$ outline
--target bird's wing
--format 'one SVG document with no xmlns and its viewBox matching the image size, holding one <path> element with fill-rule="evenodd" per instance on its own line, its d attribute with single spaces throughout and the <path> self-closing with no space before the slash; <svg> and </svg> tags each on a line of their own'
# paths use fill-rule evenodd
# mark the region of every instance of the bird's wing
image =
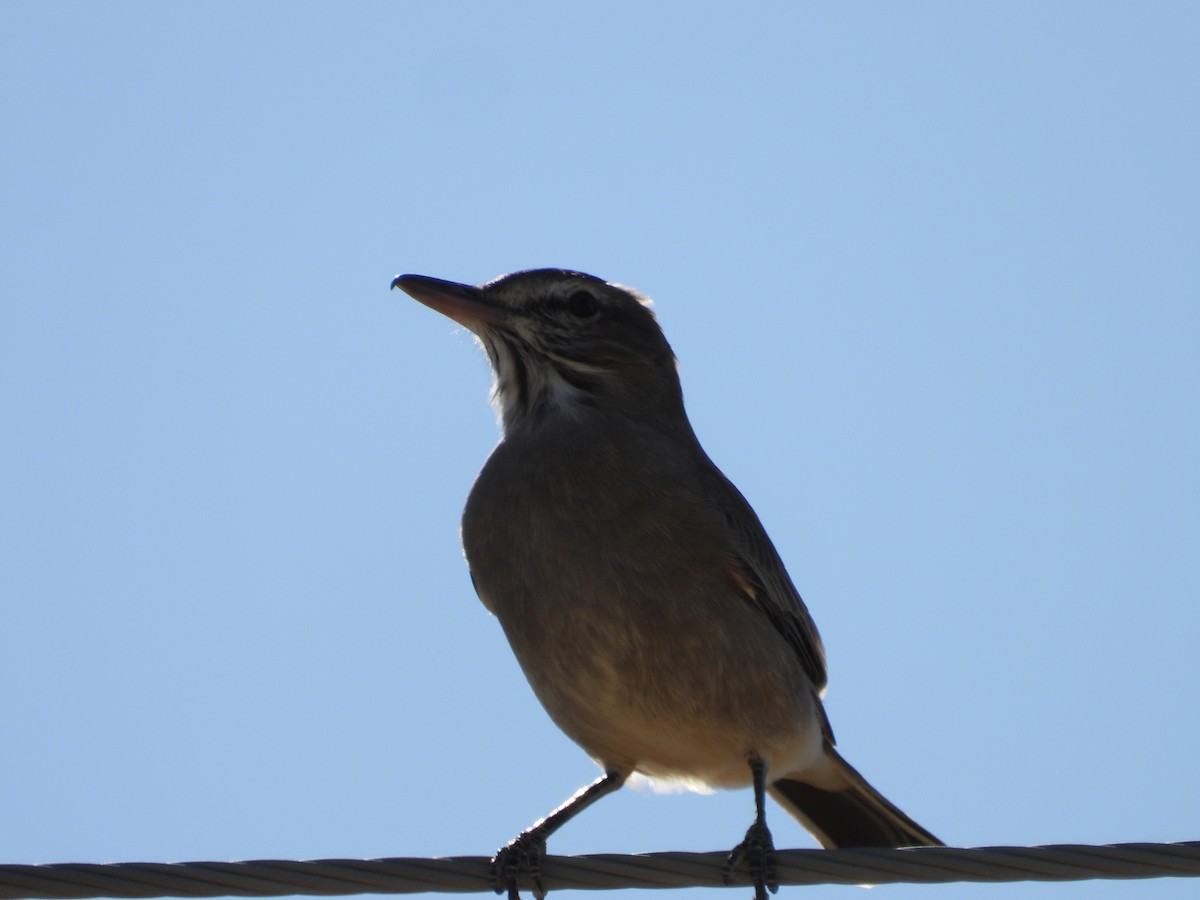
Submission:
<svg viewBox="0 0 1200 900">
<path fill-rule="evenodd" d="M 734 577 L 746 596 L 773 624 L 797 653 L 819 696 L 823 694 L 828 680 L 824 649 L 815 624 L 791 580 L 779 555 L 753 509 L 740 492 L 716 467 L 712 466 L 704 477 L 709 481 L 707 494 L 717 500 L 729 531 L 734 554 L 733 563 L 736 567 Z"/>
</svg>

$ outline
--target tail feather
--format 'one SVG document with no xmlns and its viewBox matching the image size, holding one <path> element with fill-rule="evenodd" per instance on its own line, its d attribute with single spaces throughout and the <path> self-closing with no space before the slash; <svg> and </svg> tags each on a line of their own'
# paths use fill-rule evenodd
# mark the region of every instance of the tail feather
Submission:
<svg viewBox="0 0 1200 900">
<path fill-rule="evenodd" d="M 827 848 L 846 847 L 884 847 L 941 846 L 942 842 L 906 815 L 877 791 L 828 744 L 825 750 L 831 767 L 822 772 L 823 780 L 838 783 L 832 789 L 785 776 L 769 785 L 769 793 Z"/>
</svg>

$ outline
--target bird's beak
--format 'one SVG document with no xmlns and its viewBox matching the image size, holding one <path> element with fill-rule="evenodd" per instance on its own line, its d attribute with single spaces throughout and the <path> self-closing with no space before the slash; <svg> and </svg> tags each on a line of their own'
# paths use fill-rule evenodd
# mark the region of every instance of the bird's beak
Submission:
<svg viewBox="0 0 1200 900">
<path fill-rule="evenodd" d="M 481 289 L 477 287 L 415 274 L 406 274 L 395 277 L 390 285 L 392 289 L 399 288 L 420 302 L 452 319 L 472 331 L 480 324 L 503 326 L 507 321 L 506 310 L 487 300 Z"/>
</svg>

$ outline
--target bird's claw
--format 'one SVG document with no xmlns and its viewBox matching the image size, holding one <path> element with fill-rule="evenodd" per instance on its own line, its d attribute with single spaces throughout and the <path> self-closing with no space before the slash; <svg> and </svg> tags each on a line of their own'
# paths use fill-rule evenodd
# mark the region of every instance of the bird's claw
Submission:
<svg viewBox="0 0 1200 900">
<path fill-rule="evenodd" d="M 765 824 L 756 823 L 747 830 L 744 840 L 731 851 L 724 867 L 724 879 L 726 884 L 731 884 L 733 871 L 744 863 L 753 881 L 755 888 L 755 900 L 768 900 L 768 889 L 772 894 L 778 891 L 775 861 L 775 850 L 771 833 Z"/>
<path fill-rule="evenodd" d="M 497 851 L 491 862 L 489 874 L 493 889 L 497 895 L 507 892 L 508 900 L 520 900 L 517 882 L 522 871 L 527 873 L 532 884 L 534 897 L 540 900 L 545 897 L 546 892 L 541 881 L 541 861 L 546 852 L 546 836 L 537 829 L 531 829 L 522 833 Z"/>
</svg>

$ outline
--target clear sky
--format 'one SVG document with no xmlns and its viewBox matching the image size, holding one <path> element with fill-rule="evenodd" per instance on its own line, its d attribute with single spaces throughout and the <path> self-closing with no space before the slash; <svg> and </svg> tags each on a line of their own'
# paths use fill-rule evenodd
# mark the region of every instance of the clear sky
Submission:
<svg viewBox="0 0 1200 900">
<path fill-rule="evenodd" d="M 458 544 L 458 516 L 473 478 L 497 438 L 485 359 L 463 331 L 387 285 L 398 271 L 476 282 L 535 265 L 575 267 L 649 292 L 678 357 L 692 421 L 710 454 L 756 506 L 821 628 L 830 658 L 828 708 L 844 754 L 896 803 L 951 844 L 1200 840 L 1200 403 L 1200 4 L 1182 3 L 143 3 L 9 2 L 0 7 L 0 641 L 0 862 L 487 855 L 597 773 L 537 706 L 494 621 L 474 598 Z M 751 794 L 663 795 L 626 789 L 569 825 L 550 844 L 554 853 L 729 849 L 750 824 Z M 877 888 L 886 897 L 1194 897 L 1194 881 L 1061 886 Z M 801 828 L 771 808 L 778 846 L 813 846 Z M 818 888 L 805 895 L 856 896 L 857 888 Z"/>
</svg>

